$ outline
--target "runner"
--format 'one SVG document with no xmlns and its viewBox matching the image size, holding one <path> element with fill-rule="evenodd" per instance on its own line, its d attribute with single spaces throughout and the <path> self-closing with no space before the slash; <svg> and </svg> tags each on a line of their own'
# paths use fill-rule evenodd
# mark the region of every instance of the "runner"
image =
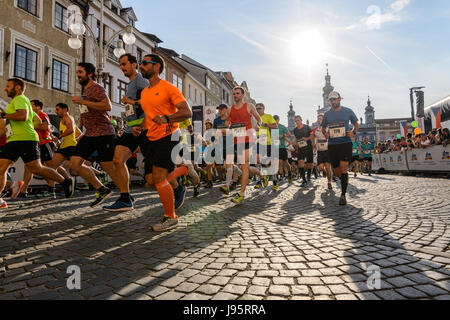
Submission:
<svg viewBox="0 0 450 320">
<path fill-rule="evenodd" d="M 324 115 L 319 113 L 317 119 L 319 126 L 313 130 L 314 134 L 314 148 L 317 152 L 317 162 L 318 168 L 320 172 L 325 172 L 326 176 L 328 180 L 328 189 L 332 191 L 332 182 L 331 184 L 332 176 L 332 170 L 328 150 L 328 143 L 327 139 L 323 133 L 321 129 L 319 129 L 322 123 Z"/>
<path fill-rule="evenodd" d="M 287 175 L 289 183 L 292 183 L 292 176 L 291 171 L 289 168 L 290 166 L 288 160 L 288 153 L 286 143 L 286 138 L 290 138 L 292 136 L 291 135 L 288 130 L 285 126 L 280 124 L 280 117 L 277 115 L 275 115 L 274 118 L 278 126 L 279 132 L 279 137 L 280 141 L 279 148 L 279 158 L 280 156 L 279 165 L 279 172 L 280 174 L 284 179 Z"/>
<path fill-rule="evenodd" d="M 143 125 L 145 115 L 140 104 L 141 93 L 149 84 L 148 80 L 143 78 L 143 76 L 137 72 L 137 62 L 136 57 L 130 54 L 126 54 L 120 57 L 120 67 L 123 73 L 130 81 L 128 85 L 126 94 L 121 101 L 126 107 L 125 118 L 127 125 L 123 134 L 118 140 L 115 150 L 113 162 L 116 170 L 116 179 L 114 181 L 120 191 L 120 198 L 112 205 L 103 207 L 104 210 L 111 212 L 123 212 L 130 211 L 134 209 L 132 198 L 130 195 L 130 178 L 129 169 L 126 164 L 128 160 L 145 141 L 147 132 L 145 130 L 139 137 L 135 137 L 132 132 L 132 127 Z"/>
<path fill-rule="evenodd" d="M 6 197 L 8 193 L 9 194 L 11 199 L 15 199 L 18 195 L 20 192 L 21 188 L 23 184 L 23 181 L 13 181 L 13 180 L 9 172 L 7 172 L 7 180 L 6 185 L 9 189 L 9 191 L 5 188 L 2 193 L 0 197 L 0 209 L 5 207 L 6 209 L 7 205 L 5 201 L 3 201 L 3 197 Z M 0 153 L 1 155 L 5 146 L 6 146 L 7 138 L 6 136 L 2 136 L 1 138 L 0 136 Z"/>
<path fill-rule="evenodd" d="M 361 171 L 361 163 L 360 159 L 361 149 L 360 145 L 356 138 L 357 137 L 353 137 L 352 141 L 352 161 L 351 166 L 352 164 L 352 170 L 354 173 L 354 177 L 358 177 L 357 176 L 358 169 L 360 173 Z"/>
<path fill-rule="evenodd" d="M 205 125 L 206 128 L 204 142 L 205 143 L 204 148 L 205 146 L 204 155 L 208 154 L 210 148 L 215 148 L 216 144 L 216 140 L 215 131 L 213 128 L 213 124 L 208 120 Z M 205 167 L 207 174 L 207 182 L 205 186 L 206 189 L 210 189 L 213 188 L 213 174 L 214 162 L 212 163 L 207 163 L 204 158 L 203 162 L 205 162 L 206 168 Z M 216 154 L 216 150 L 214 149 L 211 153 L 211 157 L 214 159 Z"/>
<path fill-rule="evenodd" d="M 263 172 L 262 167 L 266 168 L 271 166 L 272 152 L 272 147 L 271 130 L 279 129 L 277 123 L 271 114 L 265 114 L 265 106 L 263 103 L 259 103 L 256 105 L 256 109 L 262 121 L 262 125 L 257 133 L 258 138 L 257 149 L 257 162 L 260 167 L 259 171 L 260 170 L 263 174 L 263 180 L 258 182 L 255 188 L 267 187 L 268 184 L 267 177 Z M 272 175 L 273 187 L 274 191 L 278 190 L 278 180 L 276 174 Z"/>
<path fill-rule="evenodd" d="M 144 150 L 146 179 L 149 185 L 155 185 L 164 208 L 165 213 L 163 219 L 151 228 L 157 232 L 170 230 L 176 227 L 178 223 L 178 218 L 175 213 L 175 193 L 184 197 L 183 187 L 176 182 L 176 177 L 181 174 L 176 171 L 172 151 L 179 143 L 179 139 L 172 141 L 172 134 L 178 130 L 178 122 L 181 122 L 192 117 L 192 112 L 188 104 L 179 89 L 174 86 L 170 83 L 160 78 L 160 74 L 164 71 L 164 61 L 159 55 L 153 54 L 145 56 L 141 64 L 140 69 L 143 76 L 148 79 L 150 84 L 141 94 L 141 102 L 142 108 L 145 114 L 145 125 L 148 129 L 146 145 Z M 134 127 L 132 132 L 139 133 L 138 127 Z M 187 167 L 183 167 L 178 171 L 184 171 Z"/>
<path fill-rule="evenodd" d="M 83 137 L 78 142 L 75 153 L 71 158 L 71 169 L 78 173 L 83 179 L 91 184 L 96 189 L 96 200 L 89 205 L 93 208 L 100 205 L 112 195 L 113 191 L 102 184 L 91 169 L 85 165 L 85 161 L 94 154 L 96 153 L 95 159 L 115 182 L 116 176 L 113 160 L 114 156 L 114 145 L 115 131 L 108 112 L 112 109 L 111 102 L 104 88 L 96 82 L 95 67 L 89 63 L 82 62 L 78 64 L 77 75 L 80 84 L 83 88 L 85 94 L 81 97 L 73 96 L 72 101 L 80 106 L 81 120 L 83 125 L 86 130 Z"/>
<path fill-rule="evenodd" d="M 311 176 L 313 165 L 313 152 L 312 141 L 313 137 L 311 128 L 307 125 L 303 124 L 301 116 L 295 116 L 296 127 L 294 130 L 294 135 L 297 140 L 297 151 L 298 163 L 301 176 L 303 180 L 301 187 L 306 187 Z M 305 173 L 306 173 L 305 167 L 307 168 L 308 176 L 307 180 Z M 306 165 L 304 164 L 306 159 Z"/>
<path fill-rule="evenodd" d="M 232 202 L 239 204 L 245 200 L 245 191 L 248 183 L 249 177 L 250 143 L 254 143 L 255 138 L 252 131 L 253 127 L 252 122 L 252 115 L 257 121 L 256 131 L 259 131 L 262 121 L 253 104 L 243 102 L 245 95 L 245 90 L 241 87 L 236 87 L 233 91 L 233 96 L 236 104 L 232 106 L 229 115 L 229 122 L 234 136 L 235 160 L 241 167 L 242 172 L 240 192 L 233 197 Z"/>
<path fill-rule="evenodd" d="M 55 108 L 55 112 L 60 119 L 59 129 L 60 133 L 58 137 L 53 137 L 53 142 L 58 143 L 59 146 L 53 157 L 46 165 L 51 168 L 55 169 L 66 178 L 70 177 L 65 169 L 61 166 L 66 160 L 70 160 L 76 149 L 77 142 L 76 137 L 77 132 L 81 133 L 75 124 L 74 118 L 69 115 L 69 107 L 63 103 L 58 103 Z M 55 181 L 50 180 L 48 183 L 48 191 L 44 192 L 40 197 L 49 197 L 56 198 L 55 191 Z"/>
<path fill-rule="evenodd" d="M 359 128 L 358 119 L 355 114 L 351 109 L 341 106 L 341 102 L 342 98 L 338 92 L 333 92 L 329 94 L 329 99 L 332 105 L 332 109 L 325 114 L 322 123 L 322 130 L 325 136 L 328 137 L 328 147 L 330 160 L 336 175 L 341 181 L 342 193 L 340 199 L 339 204 L 343 206 L 347 204 L 346 195 L 349 181 L 348 172 L 349 163 L 352 158 L 352 140 Z M 354 126 L 353 131 L 350 131 L 350 121 Z M 329 133 L 326 130 L 328 127 Z"/>
<path fill-rule="evenodd" d="M 53 169 L 43 166 L 40 159 L 39 141 L 39 137 L 34 129 L 33 120 L 33 112 L 30 101 L 24 94 L 26 88 L 23 80 L 16 78 L 12 78 L 7 81 L 5 90 L 9 98 L 12 98 L 5 111 L 0 114 L 2 125 L 5 129 L 3 133 L 7 138 L 7 143 L 0 154 L 0 190 L 4 189 L 6 182 L 6 171 L 21 157 L 26 167 L 31 173 L 39 175 L 47 179 L 55 180 L 63 185 L 66 198 L 72 198 L 74 190 L 74 179 L 66 179 Z"/>
<path fill-rule="evenodd" d="M 366 137 L 365 139 L 364 137 L 364 142 L 361 146 L 363 156 L 363 160 L 366 164 L 368 171 L 369 176 L 373 175 L 372 174 L 372 165 L 373 159 L 372 152 L 373 154 L 374 147 L 373 145 L 369 143 L 369 139 Z"/>
</svg>

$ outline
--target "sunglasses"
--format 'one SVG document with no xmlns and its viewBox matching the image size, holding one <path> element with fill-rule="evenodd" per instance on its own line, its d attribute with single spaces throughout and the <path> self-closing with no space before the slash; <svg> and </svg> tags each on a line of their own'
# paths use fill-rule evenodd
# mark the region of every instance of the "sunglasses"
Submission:
<svg viewBox="0 0 450 320">
<path fill-rule="evenodd" d="M 153 65 L 158 63 L 158 62 L 146 60 L 143 60 L 141 63 L 141 65 L 147 66 L 149 64 L 153 64 Z"/>
</svg>

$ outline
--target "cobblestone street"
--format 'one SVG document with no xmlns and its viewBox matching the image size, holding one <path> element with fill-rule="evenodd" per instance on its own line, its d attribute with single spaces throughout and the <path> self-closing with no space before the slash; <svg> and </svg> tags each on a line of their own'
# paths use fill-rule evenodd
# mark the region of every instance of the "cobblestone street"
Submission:
<svg viewBox="0 0 450 320">
<path fill-rule="evenodd" d="M 154 299 L 159 300 L 186 299 L 190 300 L 225 299 L 265 300 L 274 299 L 302 300 L 307 299 L 450 299 L 450 180 L 389 175 L 351 178 L 347 208 L 338 207 L 339 186 L 335 183 L 333 192 L 326 190 L 326 179 L 313 180 L 312 188 L 300 189 L 298 180 L 292 185 L 282 184 L 278 192 L 272 191 L 270 186 L 264 190 L 255 190 L 250 185 L 244 204 L 236 206 L 215 187 L 212 191 L 203 189 L 199 199 L 192 199 L 192 188 L 183 208 L 179 211 L 180 223 L 177 229 L 160 234 L 151 231 L 150 226 L 161 219 L 163 209 L 156 193 L 148 189 L 133 190 L 137 209 L 131 213 L 113 214 L 88 207 L 94 196 L 93 192 L 77 193 L 73 199 L 43 200 L 28 199 L 21 202 L 11 202 L 8 209 L 0 212 L 0 299 Z M 66 285 L 67 267 L 77 265 L 81 270 L 81 290 L 69 290 Z M 381 272 L 381 289 L 368 286 L 370 265 L 379 267 Z"/>
</svg>

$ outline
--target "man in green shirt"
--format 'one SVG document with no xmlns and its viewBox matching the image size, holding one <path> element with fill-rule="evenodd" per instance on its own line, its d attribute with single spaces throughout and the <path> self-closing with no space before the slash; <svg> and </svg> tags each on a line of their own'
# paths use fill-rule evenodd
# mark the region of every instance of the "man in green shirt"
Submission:
<svg viewBox="0 0 450 320">
<path fill-rule="evenodd" d="M 25 82 L 18 78 L 12 78 L 7 81 L 5 90 L 9 98 L 12 98 L 5 111 L 0 114 L 0 120 L 6 128 L 2 134 L 7 136 L 7 144 L 0 154 L 0 190 L 4 189 L 6 173 L 9 169 L 20 157 L 25 164 L 25 168 L 29 170 L 34 174 L 44 177 L 45 179 L 57 181 L 63 185 L 65 192 L 66 198 L 72 197 L 74 190 L 74 178 L 66 179 L 53 169 L 43 166 L 40 159 L 39 139 L 38 135 L 34 129 L 33 120 L 33 112 L 30 101 L 24 94 L 25 90 Z"/>
<path fill-rule="evenodd" d="M 287 128 L 283 125 L 279 123 L 281 118 L 277 115 L 275 115 L 274 118 L 278 126 L 279 132 L 279 138 L 280 142 L 279 147 L 279 172 L 281 176 L 286 177 L 287 174 L 289 178 L 289 183 L 292 183 L 293 179 L 292 178 L 291 172 L 289 169 L 290 167 L 288 161 L 288 155 L 286 143 L 286 138 L 290 138 L 292 136 L 291 135 Z"/>
</svg>

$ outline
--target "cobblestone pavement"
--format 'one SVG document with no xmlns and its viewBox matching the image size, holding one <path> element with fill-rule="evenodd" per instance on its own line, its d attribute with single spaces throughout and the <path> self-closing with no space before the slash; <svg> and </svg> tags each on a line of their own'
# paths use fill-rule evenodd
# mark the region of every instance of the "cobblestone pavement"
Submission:
<svg viewBox="0 0 450 320">
<path fill-rule="evenodd" d="M 148 189 L 134 190 L 137 210 L 130 213 L 112 214 L 88 207 L 93 198 L 92 193 L 77 194 L 74 199 L 32 200 L 10 203 L 10 208 L 0 213 L 0 299 L 188 299 L 192 300 L 215 299 L 243 299 L 247 300 L 276 299 L 450 299 L 450 180 L 396 176 L 352 177 L 347 208 L 338 207 L 337 193 L 327 191 L 325 179 L 313 180 L 313 187 L 301 190 L 297 181 L 292 185 L 283 184 L 278 192 L 268 189 L 259 191 L 249 187 L 245 204 L 235 206 L 216 189 L 204 191 L 198 199 L 189 198 L 181 211 L 179 227 L 171 232 L 159 234 L 150 231 L 150 226 L 161 218 L 163 210 L 156 194 Z M 67 290 L 67 267 L 76 264 L 81 268 L 81 290 Z M 379 266 L 381 273 L 381 287 L 377 290 L 368 271 L 371 266 Z"/>
</svg>

